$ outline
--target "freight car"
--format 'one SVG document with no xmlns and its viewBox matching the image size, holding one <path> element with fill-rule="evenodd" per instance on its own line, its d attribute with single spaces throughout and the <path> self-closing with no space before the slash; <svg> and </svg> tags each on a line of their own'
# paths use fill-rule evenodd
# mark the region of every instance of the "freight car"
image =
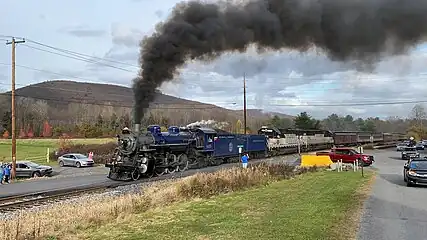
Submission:
<svg viewBox="0 0 427 240">
<path fill-rule="evenodd" d="M 371 143 L 374 144 L 391 144 L 406 139 L 405 134 L 395 133 L 373 133 L 369 132 L 349 131 L 337 131 L 333 133 L 334 137 L 334 146 L 353 146 L 367 144 Z"/>
</svg>

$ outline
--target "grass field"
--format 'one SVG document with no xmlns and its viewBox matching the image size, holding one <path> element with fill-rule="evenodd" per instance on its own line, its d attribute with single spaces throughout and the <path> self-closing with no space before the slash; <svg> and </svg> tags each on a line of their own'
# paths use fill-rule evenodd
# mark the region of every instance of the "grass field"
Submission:
<svg viewBox="0 0 427 240">
<path fill-rule="evenodd" d="M 77 239 L 90 239 L 97 240 L 118 239 L 122 240 L 141 239 L 242 239 L 248 240 L 271 239 L 278 239 L 309 240 L 333 239 L 342 240 L 354 239 L 357 228 L 358 217 L 363 201 L 366 197 L 366 187 L 371 182 L 372 172 L 362 179 L 360 173 L 346 172 L 339 173 L 333 172 L 319 172 L 301 176 L 296 179 L 277 182 L 265 187 L 216 197 L 210 200 L 188 202 L 129 216 L 119 223 L 115 221 L 103 226 L 90 228 L 78 235 Z"/>
<path fill-rule="evenodd" d="M 247 170 L 239 167 L 221 170 L 213 173 L 200 173 L 181 179 L 173 179 L 153 183 L 149 186 L 142 187 L 143 195 L 135 194 L 120 196 L 103 196 L 98 199 L 87 199 L 84 204 L 60 204 L 52 206 L 40 212 L 22 214 L 13 219 L 0 221 L 0 235 L 5 239 L 48 239 L 52 240 L 67 239 L 196 239 L 264 239 L 350 239 L 354 237 L 360 210 L 373 179 L 374 174 L 368 170 L 364 179 L 359 172 L 331 172 L 316 168 L 296 169 L 283 163 L 270 165 L 261 163 L 252 165 Z"/>
<path fill-rule="evenodd" d="M 17 139 L 17 160 L 25 160 L 25 159 L 40 163 L 46 164 L 46 157 L 48 147 L 52 151 L 58 148 L 59 144 L 59 139 Z M 10 139 L 0 139 L 0 162 L 11 161 L 11 148 L 12 144 Z M 115 140 L 112 138 L 103 138 L 101 139 L 69 139 L 74 144 L 98 144 L 110 142 Z"/>
</svg>

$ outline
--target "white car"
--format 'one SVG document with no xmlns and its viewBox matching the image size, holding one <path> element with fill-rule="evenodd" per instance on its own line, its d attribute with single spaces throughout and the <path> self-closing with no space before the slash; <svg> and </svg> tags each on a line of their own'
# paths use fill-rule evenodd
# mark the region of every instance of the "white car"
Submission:
<svg viewBox="0 0 427 240">
<path fill-rule="evenodd" d="M 396 151 L 403 151 L 407 146 L 408 145 L 404 143 L 400 143 L 396 145 Z"/>
</svg>

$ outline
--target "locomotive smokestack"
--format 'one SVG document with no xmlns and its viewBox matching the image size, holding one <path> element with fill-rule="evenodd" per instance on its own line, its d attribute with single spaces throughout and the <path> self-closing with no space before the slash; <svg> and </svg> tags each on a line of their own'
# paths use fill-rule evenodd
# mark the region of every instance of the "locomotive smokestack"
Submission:
<svg viewBox="0 0 427 240">
<path fill-rule="evenodd" d="M 140 131 L 140 124 L 134 124 L 134 131 L 135 133 L 139 133 Z"/>
</svg>

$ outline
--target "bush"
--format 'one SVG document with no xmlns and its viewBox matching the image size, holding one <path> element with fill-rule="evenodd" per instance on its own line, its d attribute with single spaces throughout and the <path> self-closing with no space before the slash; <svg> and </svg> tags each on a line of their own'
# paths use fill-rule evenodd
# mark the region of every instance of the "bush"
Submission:
<svg viewBox="0 0 427 240">
<path fill-rule="evenodd" d="M 251 166 L 247 169 L 239 168 L 233 168 L 211 173 L 199 173 L 191 177 L 187 181 L 183 181 L 178 184 L 177 193 L 180 197 L 188 199 L 193 198 L 206 198 L 217 195 L 247 188 L 259 185 L 265 185 L 272 181 L 276 181 L 290 178 L 303 173 L 317 171 L 318 167 L 303 168 L 299 168 L 282 163 L 270 164 L 262 162 Z"/>
<path fill-rule="evenodd" d="M 55 160 L 60 156 L 67 153 L 78 153 L 83 154 L 88 156 L 89 152 L 93 152 L 93 159 L 95 163 L 105 163 L 105 160 L 111 158 L 115 148 L 117 147 L 117 143 L 111 142 L 112 143 L 100 144 L 76 144 L 68 146 L 65 148 L 61 148 L 59 149 L 55 152 L 51 152 L 50 154 L 50 158 Z"/>
</svg>

